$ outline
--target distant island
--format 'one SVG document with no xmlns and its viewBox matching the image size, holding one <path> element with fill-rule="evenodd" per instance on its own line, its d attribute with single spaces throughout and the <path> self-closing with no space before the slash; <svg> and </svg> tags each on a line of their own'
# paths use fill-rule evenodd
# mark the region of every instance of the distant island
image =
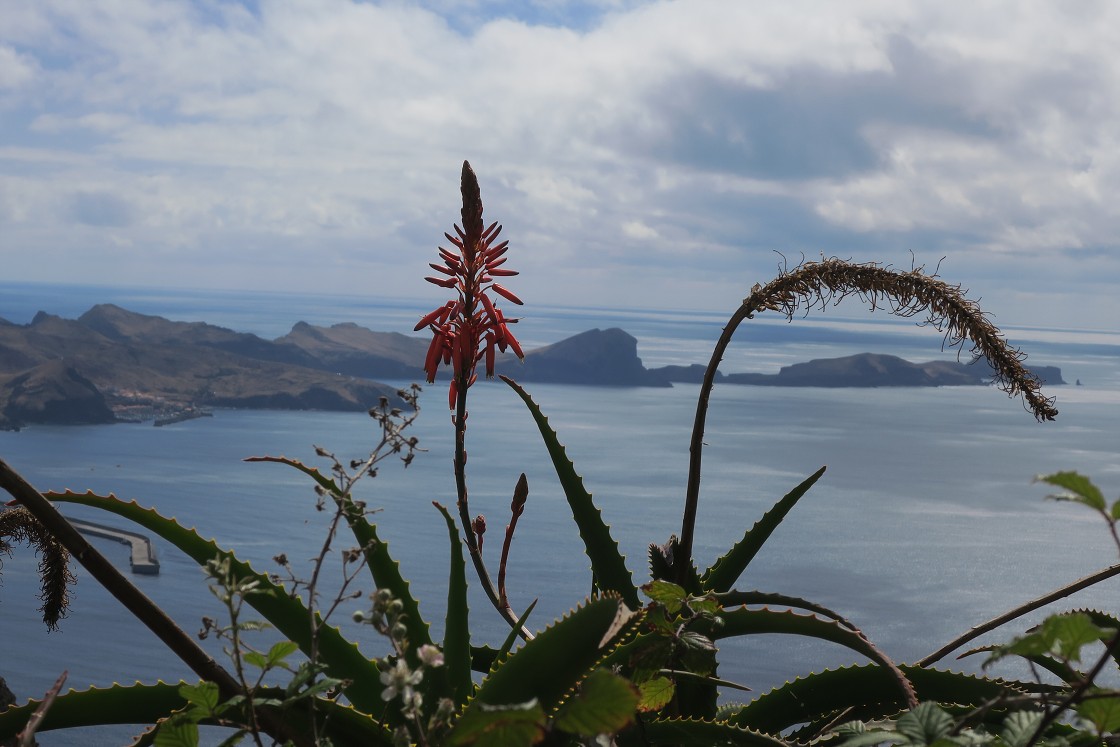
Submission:
<svg viewBox="0 0 1120 747">
<path fill-rule="evenodd" d="M 17 429 L 28 424 L 91 424 L 148 421 L 170 424 L 209 414 L 211 408 L 362 411 L 384 396 L 396 400 L 396 389 L 378 380 L 418 380 L 429 341 L 423 337 L 373 331 L 349 322 L 322 328 L 299 321 L 288 334 L 272 341 L 201 322 L 176 322 L 102 303 L 72 321 L 40 311 L 27 326 L 0 319 L 0 429 Z M 528 351 L 522 365 L 507 354 L 497 368 L 521 381 L 603 386 L 671 386 L 675 383 L 698 383 L 703 375 L 703 365 L 646 368 L 637 354 L 637 339 L 620 329 L 590 330 L 548 346 Z M 942 361 L 915 364 L 890 355 L 864 353 L 842 358 L 816 360 L 784 367 L 776 374 L 741 373 L 719 374 L 719 383 L 764 386 L 863 387 L 983 385 L 993 376 L 983 361 L 973 365 Z M 1057 367 L 1034 367 L 1033 372 L 1048 384 L 1065 384 Z"/>
</svg>

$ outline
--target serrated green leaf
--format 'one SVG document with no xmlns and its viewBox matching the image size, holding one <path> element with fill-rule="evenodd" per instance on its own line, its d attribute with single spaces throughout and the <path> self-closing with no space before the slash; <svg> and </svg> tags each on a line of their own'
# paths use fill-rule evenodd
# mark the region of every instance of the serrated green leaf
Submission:
<svg viewBox="0 0 1120 747">
<path fill-rule="evenodd" d="M 642 586 L 641 590 L 650 599 L 663 605 L 670 614 L 679 611 L 688 595 L 684 588 L 674 583 L 663 580 L 655 580 Z"/>
<path fill-rule="evenodd" d="M 1120 695 L 1107 696 L 1101 697 L 1100 691 L 1089 693 L 1092 697 L 1087 698 L 1076 705 L 1075 710 L 1083 718 L 1092 723 L 1099 734 L 1108 734 L 1117 732 L 1120 727 Z"/>
<path fill-rule="evenodd" d="M 438 503 L 432 502 L 445 518 L 451 550 L 443 649 L 445 673 L 453 702 L 460 707 L 467 701 L 474 689 L 471 673 L 471 661 L 469 615 L 465 561 L 457 525 L 446 508 Z"/>
<path fill-rule="evenodd" d="M 758 552 L 781 522 L 798 501 L 826 471 L 826 467 L 822 467 L 779 500 L 769 511 L 745 533 L 742 539 L 704 573 L 701 579 L 701 586 L 705 591 L 725 592 L 731 589 Z"/>
<path fill-rule="evenodd" d="M 311 654 L 311 638 L 308 610 L 298 598 L 293 598 L 282 586 L 273 584 L 265 574 L 259 573 L 211 540 L 204 540 L 192 529 L 185 529 L 174 520 L 165 518 L 152 509 L 141 508 L 136 502 L 124 502 L 112 495 L 102 496 L 89 492 L 82 494 L 65 492 L 43 494 L 50 500 L 90 506 L 122 516 L 149 530 L 183 552 L 202 567 L 216 557 L 230 558 L 230 570 L 240 578 L 253 577 L 259 580 L 261 592 L 246 597 L 247 603 L 270 621 L 285 637 L 298 643 L 305 654 Z M 374 663 L 363 654 L 354 643 L 345 639 L 336 627 L 322 626 L 319 630 L 319 655 L 331 675 L 350 683 L 345 692 L 350 701 L 363 712 L 378 716 L 384 711 L 385 703 L 380 697 L 379 672 Z"/>
<path fill-rule="evenodd" d="M 626 738 L 635 733 L 635 729 L 628 730 L 618 737 L 619 744 L 627 747 L 634 745 L 665 747 L 711 747 L 715 745 L 728 745 L 736 747 L 789 747 L 787 743 L 773 736 L 723 722 L 693 719 L 661 719 L 644 721 L 639 738 Z"/>
<path fill-rule="evenodd" d="M 1068 492 L 1050 495 L 1046 498 L 1062 501 L 1071 501 L 1078 502 L 1100 511 L 1106 511 L 1106 503 L 1102 493 L 1090 479 L 1074 471 L 1064 471 L 1046 475 L 1039 475 L 1034 478 L 1035 482 L 1041 482 L 1065 489 Z"/>
<path fill-rule="evenodd" d="M 907 706 L 895 679 L 884 668 L 874 665 L 862 665 L 825 671 L 805 676 L 761 695 L 728 719 L 733 724 L 769 733 L 779 733 L 789 728 L 825 717 L 850 708 L 849 717 L 865 720 L 889 716 Z M 1026 686 L 990 678 L 981 678 L 955 672 L 903 665 L 901 669 L 914 686 L 921 701 L 949 702 L 965 706 L 976 706 L 1001 696 L 1023 694 Z"/>
<path fill-rule="evenodd" d="M 299 645 L 291 641 L 281 641 L 274 644 L 270 649 L 267 655 L 267 663 L 269 667 L 274 667 L 282 663 L 290 656 L 299 650 Z"/>
<path fill-rule="evenodd" d="M 493 672 L 483 681 L 468 711 L 480 704 L 495 705 L 524 702 L 525 697 L 534 698 L 546 709 L 554 708 L 566 693 L 610 651 L 613 643 L 639 616 L 631 612 L 617 596 L 612 595 L 592 599 L 527 642 L 513 654 L 497 664 Z M 616 627 L 620 617 L 626 618 L 626 625 L 614 635 L 606 637 Z"/>
<path fill-rule="evenodd" d="M 254 651 L 243 652 L 241 656 L 242 660 L 249 665 L 263 670 L 268 666 L 268 658 L 262 653 Z"/>
<path fill-rule="evenodd" d="M 541 410 L 523 388 L 510 378 L 501 376 L 503 380 L 519 395 L 528 408 L 541 434 L 583 540 L 586 554 L 591 562 L 593 577 L 600 590 L 617 592 L 631 609 L 637 609 L 641 606 L 631 572 L 625 564 L 625 559 L 602 517 L 601 512 L 584 486 L 582 480 Z"/>
<path fill-rule="evenodd" d="M 675 686 L 669 678 L 660 675 L 644 682 L 639 687 L 640 698 L 638 707 L 642 712 L 658 711 L 670 702 L 675 691 Z"/>
<path fill-rule="evenodd" d="M 184 683 L 178 689 L 178 693 L 192 705 L 198 707 L 208 714 L 213 713 L 221 699 L 217 683 L 204 681 L 197 684 Z"/>
<path fill-rule="evenodd" d="M 1049 616 L 1034 630 L 1005 645 L 997 646 L 985 663 L 987 665 L 1008 655 L 1034 656 L 1045 655 L 1052 655 L 1063 661 L 1080 661 L 1081 649 L 1086 645 L 1097 642 L 1114 634 L 1115 630 L 1101 627 L 1095 624 L 1087 613 L 1067 613 Z"/>
<path fill-rule="evenodd" d="M 896 723 L 897 731 L 905 736 L 911 745 L 918 747 L 923 747 L 931 745 L 944 738 L 948 737 L 954 726 L 953 718 L 937 704 L 932 702 L 924 702 L 901 716 Z"/>
<path fill-rule="evenodd" d="M 362 507 L 355 503 L 350 496 L 342 493 L 333 481 L 321 474 L 317 469 L 307 466 L 296 460 L 283 457 L 251 457 L 246 462 L 271 462 L 290 466 L 315 480 L 331 497 L 340 509 L 359 547 L 363 547 L 367 566 L 377 587 L 391 591 L 395 600 L 400 601 L 403 606 L 402 622 L 408 630 L 409 648 L 405 655 L 412 667 L 420 665 L 416 653 L 422 645 L 433 643 L 430 636 L 429 626 L 421 614 L 417 600 L 412 595 L 409 583 L 401 573 L 399 563 L 390 556 L 387 543 L 379 538 L 375 524 L 369 521 Z"/>
<path fill-rule="evenodd" d="M 198 747 L 199 741 L 199 730 L 196 722 L 175 720 L 162 723 L 156 732 L 153 743 L 155 747 Z"/>
<path fill-rule="evenodd" d="M 529 747 L 544 738 L 547 719 L 544 711 L 535 699 L 526 703 L 497 706 L 483 706 L 469 708 L 455 724 L 447 742 L 450 747 L 477 743 L 489 747 Z"/>
<path fill-rule="evenodd" d="M 1020 710 L 1009 713 L 1004 721 L 1000 735 L 1007 747 L 1025 747 L 1032 739 L 1045 714 L 1040 711 L 1032 711 Z"/>
<path fill-rule="evenodd" d="M 639 702 L 639 694 L 636 688 L 625 679 L 604 669 L 596 669 L 581 682 L 578 691 L 564 702 L 554 718 L 555 725 L 561 730 L 574 734 L 591 737 L 602 734 L 613 734 L 632 722 Z"/>
</svg>

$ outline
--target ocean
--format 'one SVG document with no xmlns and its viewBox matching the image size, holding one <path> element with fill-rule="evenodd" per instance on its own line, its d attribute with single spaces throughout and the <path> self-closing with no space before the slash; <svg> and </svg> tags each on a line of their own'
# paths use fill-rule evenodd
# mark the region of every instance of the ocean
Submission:
<svg viewBox="0 0 1120 747">
<path fill-rule="evenodd" d="M 1044 500 L 1046 487 L 1030 483 L 1035 474 L 1071 469 L 1090 475 L 1110 498 L 1120 493 L 1120 333 L 1004 328 L 1037 364 L 1060 366 L 1069 385 L 1048 388 L 1060 412 L 1057 422 L 1037 424 L 1018 402 L 991 388 L 803 389 L 717 385 L 709 414 L 695 553 L 702 570 L 728 549 L 773 502 L 823 464 L 829 469 L 774 534 L 737 586 L 802 596 L 843 613 L 897 661 L 916 660 L 977 623 L 1118 560 L 1101 518 L 1081 507 Z M 36 427 L 0 435 L 0 456 L 41 490 L 92 489 L 158 508 L 265 570 L 276 570 L 272 558 L 282 552 L 297 566 L 316 554 L 326 526 L 309 481 L 287 466 L 242 462 L 253 455 L 282 455 L 325 467 L 312 448 L 318 444 L 345 460 L 364 456 L 374 443 L 374 423 L 363 413 L 216 411 L 214 416 L 156 429 L 150 423 L 79 427 Z M 547 415 L 610 525 L 639 583 L 647 577 L 646 547 L 678 533 L 697 388 L 619 389 L 534 384 L 526 386 Z M 515 609 L 540 599 L 530 624 L 540 628 L 576 605 L 590 590 L 589 565 L 544 447 L 524 405 L 503 383 L 481 381 L 471 392 L 468 443 L 472 511 L 488 517 L 486 558 L 496 565 L 513 485 L 525 471 L 531 491 L 513 543 L 508 584 Z M 28 547 L 16 546 L 0 572 L 0 673 L 21 698 L 41 695 L 65 669 L 71 687 L 193 676 L 80 569 L 71 612 L 58 632 L 47 633 L 38 616 L 36 561 Z M 39 309 L 70 318 L 103 301 L 177 320 L 205 321 L 274 338 L 299 321 L 326 325 L 350 320 L 377 330 L 410 332 L 415 318 L 439 302 L 302 295 L 0 284 L 0 318 L 26 324 Z M 446 528 L 431 502 L 453 505 L 452 434 L 443 385 L 426 386 L 414 432 L 424 450 L 407 469 L 387 460 L 376 478 L 360 482 L 359 497 L 380 511 L 375 518 L 437 635 L 441 635 L 448 557 Z M 866 351 L 895 354 L 917 362 L 947 356 L 937 332 L 852 306 L 792 322 L 761 317 L 743 325 L 721 370 L 772 372 L 789 363 Z M 593 327 L 621 327 L 636 336 L 646 366 L 705 362 L 728 314 L 647 310 L 536 308 L 529 305 L 517 333 L 529 348 Z M 721 676 L 763 692 L 793 676 L 860 660 L 834 645 L 777 636 L 721 642 Z M 188 630 L 219 611 L 199 568 L 172 548 L 158 541 L 162 573 L 130 578 Z M 472 586 L 476 642 L 496 644 L 504 637 L 501 621 Z M 1118 608 L 1117 579 L 1056 605 Z M 335 621 L 373 656 L 384 652 L 383 642 L 349 620 L 355 601 Z M 127 571 L 127 548 L 97 539 L 95 545 Z M 112 524 L 121 520 L 67 504 L 67 515 Z M 45 734 L 43 745 L 84 743 L 75 735 Z M 1040 618 L 1037 614 L 984 641 L 1003 639 Z M 130 729 L 104 732 L 96 743 L 119 743 Z M 974 670 L 973 659 L 943 664 Z"/>
</svg>

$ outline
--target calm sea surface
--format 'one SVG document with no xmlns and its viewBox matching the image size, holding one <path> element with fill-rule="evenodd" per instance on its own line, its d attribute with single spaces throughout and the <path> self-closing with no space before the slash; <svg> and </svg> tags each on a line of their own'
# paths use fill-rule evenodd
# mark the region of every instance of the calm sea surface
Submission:
<svg viewBox="0 0 1120 747">
<path fill-rule="evenodd" d="M 1062 413 L 1055 423 L 1038 424 L 1017 402 L 989 388 L 825 390 L 721 386 L 714 392 L 707 434 L 696 555 L 702 568 L 714 561 L 779 497 L 823 464 L 829 470 L 780 527 L 738 586 L 788 593 L 832 607 L 863 627 L 868 636 L 898 660 L 917 660 L 968 627 L 1117 560 L 1104 525 L 1088 511 L 1043 500 L 1047 490 L 1029 481 L 1034 474 L 1073 468 L 1093 477 L 1110 498 L 1120 494 L 1120 359 L 1117 335 L 1056 330 L 1009 330 L 1037 364 L 1061 366 L 1066 379 L 1084 384 L 1050 388 Z M 0 455 L 41 490 L 92 489 L 155 507 L 267 571 L 281 551 L 297 565 L 317 552 L 326 525 L 308 481 L 288 467 L 240 461 L 252 455 L 285 455 L 325 467 L 312 450 L 316 443 L 346 459 L 363 456 L 374 443 L 373 421 L 361 413 L 217 411 L 214 416 L 157 429 L 150 424 L 28 429 L 0 435 Z M 678 532 L 697 387 L 622 389 L 529 385 L 608 520 L 639 582 L 646 577 L 646 546 Z M 531 493 L 513 545 L 508 586 L 516 609 L 540 598 L 532 620 L 539 628 L 581 601 L 591 581 L 580 541 L 535 426 L 518 398 L 501 383 L 484 382 L 472 389 L 468 441 L 472 510 L 488 518 L 487 557 L 496 564 L 513 484 L 524 470 Z M 18 545 L 0 576 L 0 673 L 21 698 L 42 694 L 65 669 L 74 688 L 119 682 L 191 679 L 191 673 L 80 569 L 72 610 L 58 632 L 47 633 L 38 618 L 36 561 L 29 549 Z M 361 299 L 0 284 L 0 317 L 24 324 L 40 309 L 74 318 L 99 301 L 179 320 L 202 320 L 273 338 L 301 320 L 322 325 L 351 320 L 379 330 L 406 331 L 429 304 Z M 387 461 L 377 478 L 360 483 L 359 496 L 378 509 L 379 530 L 400 564 L 437 636 L 441 635 L 448 552 L 446 528 L 430 502 L 454 503 L 450 428 L 442 385 L 426 391 L 414 432 L 425 450 L 407 470 Z M 938 333 L 875 316 L 747 323 L 722 370 L 772 372 L 785 363 L 869 350 L 922 360 L 942 357 Z M 593 327 L 620 326 L 636 336 L 645 365 L 705 362 L 724 319 L 708 313 L 550 309 L 529 311 L 518 332 L 530 347 Z M 721 644 L 721 675 L 760 691 L 798 675 L 859 660 L 845 649 L 772 635 Z M 170 546 L 160 542 L 161 575 L 131 579 L 190 630 L 219 612 L 198 567 Z M 498 643 L 504 632 L 479 593 L 471 602 L 478 642 Z M 1120 608 L 1119 580 L 1070 599 L 1070 604 Z M 354 603 L 335 621 L 373 656 L 384 652 L 380 641 L 349 621 Z M 121 520 L 88 508 L 62 507 L 71 516 L 121 525 Z M 127 570 L 127 550 L 111 542 L 95 543 Z M 60 735 L 47 734 L 43 744 L 82 743 Z M 105 732 L 105 743 L 119 743 L 121 732 Z"/>
</svg>

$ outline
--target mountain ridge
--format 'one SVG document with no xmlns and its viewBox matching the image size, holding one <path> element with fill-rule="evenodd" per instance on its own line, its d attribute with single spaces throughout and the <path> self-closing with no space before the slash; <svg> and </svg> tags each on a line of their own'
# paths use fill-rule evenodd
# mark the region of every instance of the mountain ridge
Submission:
<svg viewBox="0 0 1120 747">
<path fill-rule="evenodd" d="M 0 320 L 0 428 L 17 428 L 25 424 L 163 419 L 209 407 L 288 409 L 364 410 L 384 396 L 396 399 L 396 389 L 377 379 L 418 380 L 429 341 L 422 337 L 372 330 L 350 322 L 323 327 L 298 321 L 286 335 L 270 340 L 203 322 L 181 322 L 134 312 L 112 304 L 97 304 L 74 320 L 40 311 L 26 326 Z M 637 339 L 620 328 L 590 330 L 528 352 L 520 365 L 510 354 L 498 357 L 497 371 L 522 381 L 601 386 L 671 386 L 675 383 L 699 383 L 705 370 L 701 365 L 646 368 L 637 353 Z M 838 359 L 823 359 L 783 367 L 778 374 L 716 373 L 720 383 L 771 386 L 932 386 L 984 384 L 992 375 L 988 367 L 941 361 L 917 364 L 890 355 L 865 353 Z M 1034 369 L 1044 380 L 1062 384 L 1060 369 L 1044 367 Z"/>
</svg>

